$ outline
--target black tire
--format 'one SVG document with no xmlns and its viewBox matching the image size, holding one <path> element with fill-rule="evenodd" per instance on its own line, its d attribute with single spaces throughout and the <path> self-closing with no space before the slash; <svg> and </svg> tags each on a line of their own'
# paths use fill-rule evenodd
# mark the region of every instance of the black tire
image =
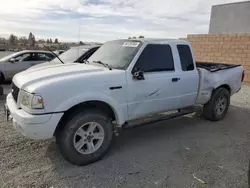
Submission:
<svg viewBox="0 0 250 188">
<path fill-rule="evenodd" d="M 206 119 L 213 121 L 217 121 L 222 120 L 225 116 L 228 110 L 230 103 L 230 95 L 229 91 L 225 88 L 221 88 L 223 87 L 216 89 L 212 92 L 211 98 L 203 107 L 203 114 Z M 225 108 L 224 109 L 222 113 L 217 113 L 216 108 L 216 104 L 217 106 L 218 100 L 222 97 L 224 97 L 226 102 Z"/>
<path fill-rule="evenodd" d="M 86 165 L 90 164 L 99 160 L 104 157 L 111 145 L 113 140 L 114 134 L 114 127 L 110 118 L 105 114 L 99 111 L 95 110 L 87 110 L 85 111 L 80 111 L 76 112 L 70 117 L 61 130 L 56 133 L 56 142 L 59 149 L 63 157 L 69 162 L 75 165 L 80 165 L 78 166 Z M 74 146 L 75 133 L 81 126 L 88 122 L 95 122 L 99 124 L 103 128 L 104 132 L 104 138 L 102 143 L 100 147 L 94 152 L 90 154 L 83 154 L 77 151 Z"/>
</svg>

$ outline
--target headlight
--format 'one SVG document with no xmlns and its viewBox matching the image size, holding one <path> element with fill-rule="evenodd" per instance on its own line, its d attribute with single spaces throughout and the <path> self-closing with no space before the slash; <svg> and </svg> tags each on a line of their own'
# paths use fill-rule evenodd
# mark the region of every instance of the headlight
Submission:
<svg viewBox="0 0 250 188">
<path fill-rule="evenodd" d="M 22 105 L 31 109 L 42 109 L 44 108 L 43 101 L 42 97 L 38 95 L 34 94 L 31 94 L 22 90 L 21 91 L 20 95 L 21 105 Z"/>
</svg>

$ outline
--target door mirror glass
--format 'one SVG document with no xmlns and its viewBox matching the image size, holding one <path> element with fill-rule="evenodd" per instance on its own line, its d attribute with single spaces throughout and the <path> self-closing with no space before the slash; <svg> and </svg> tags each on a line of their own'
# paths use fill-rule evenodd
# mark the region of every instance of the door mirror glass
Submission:
<svg viewBox="0 0 250 188">
<path fill-rule="evenodd" d="M 139 71 L 135 71 L 133 74 L 133 78 L 137 80 L 145 80 L 143 71 L 137 70 Z"/>
<path fill-rule="evenodd" d="M 13 63 L 17 60 L 15 58 L 11 58 L 9 61 L 9 62 Z"/>
</svg>

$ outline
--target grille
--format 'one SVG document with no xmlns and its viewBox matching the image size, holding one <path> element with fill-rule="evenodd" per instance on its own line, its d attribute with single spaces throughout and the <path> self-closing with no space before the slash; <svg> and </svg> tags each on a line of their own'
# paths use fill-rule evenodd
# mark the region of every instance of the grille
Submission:
<svg viewBox="0 0 250 188">
<path fill-rule="evenodd" d="M 15 101 L 17 102 L 19 92 L 19 88 L 12 82 L 12 95 Z"/>
</svg>

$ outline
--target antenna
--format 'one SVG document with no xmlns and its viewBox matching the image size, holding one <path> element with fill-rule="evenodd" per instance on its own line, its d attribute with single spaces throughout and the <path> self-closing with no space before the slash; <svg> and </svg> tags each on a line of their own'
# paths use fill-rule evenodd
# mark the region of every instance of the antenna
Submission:
<svg viewBox="0 0 250 188">
<path fill-rule="evenodd" d="M 51 52 L 54 56 L 60 60 L 63 65 L 64 63 L 58 56 L 58 55 L 53 52 L 48 46 L 44 45 L 45 48 Z"/>
</svg>

